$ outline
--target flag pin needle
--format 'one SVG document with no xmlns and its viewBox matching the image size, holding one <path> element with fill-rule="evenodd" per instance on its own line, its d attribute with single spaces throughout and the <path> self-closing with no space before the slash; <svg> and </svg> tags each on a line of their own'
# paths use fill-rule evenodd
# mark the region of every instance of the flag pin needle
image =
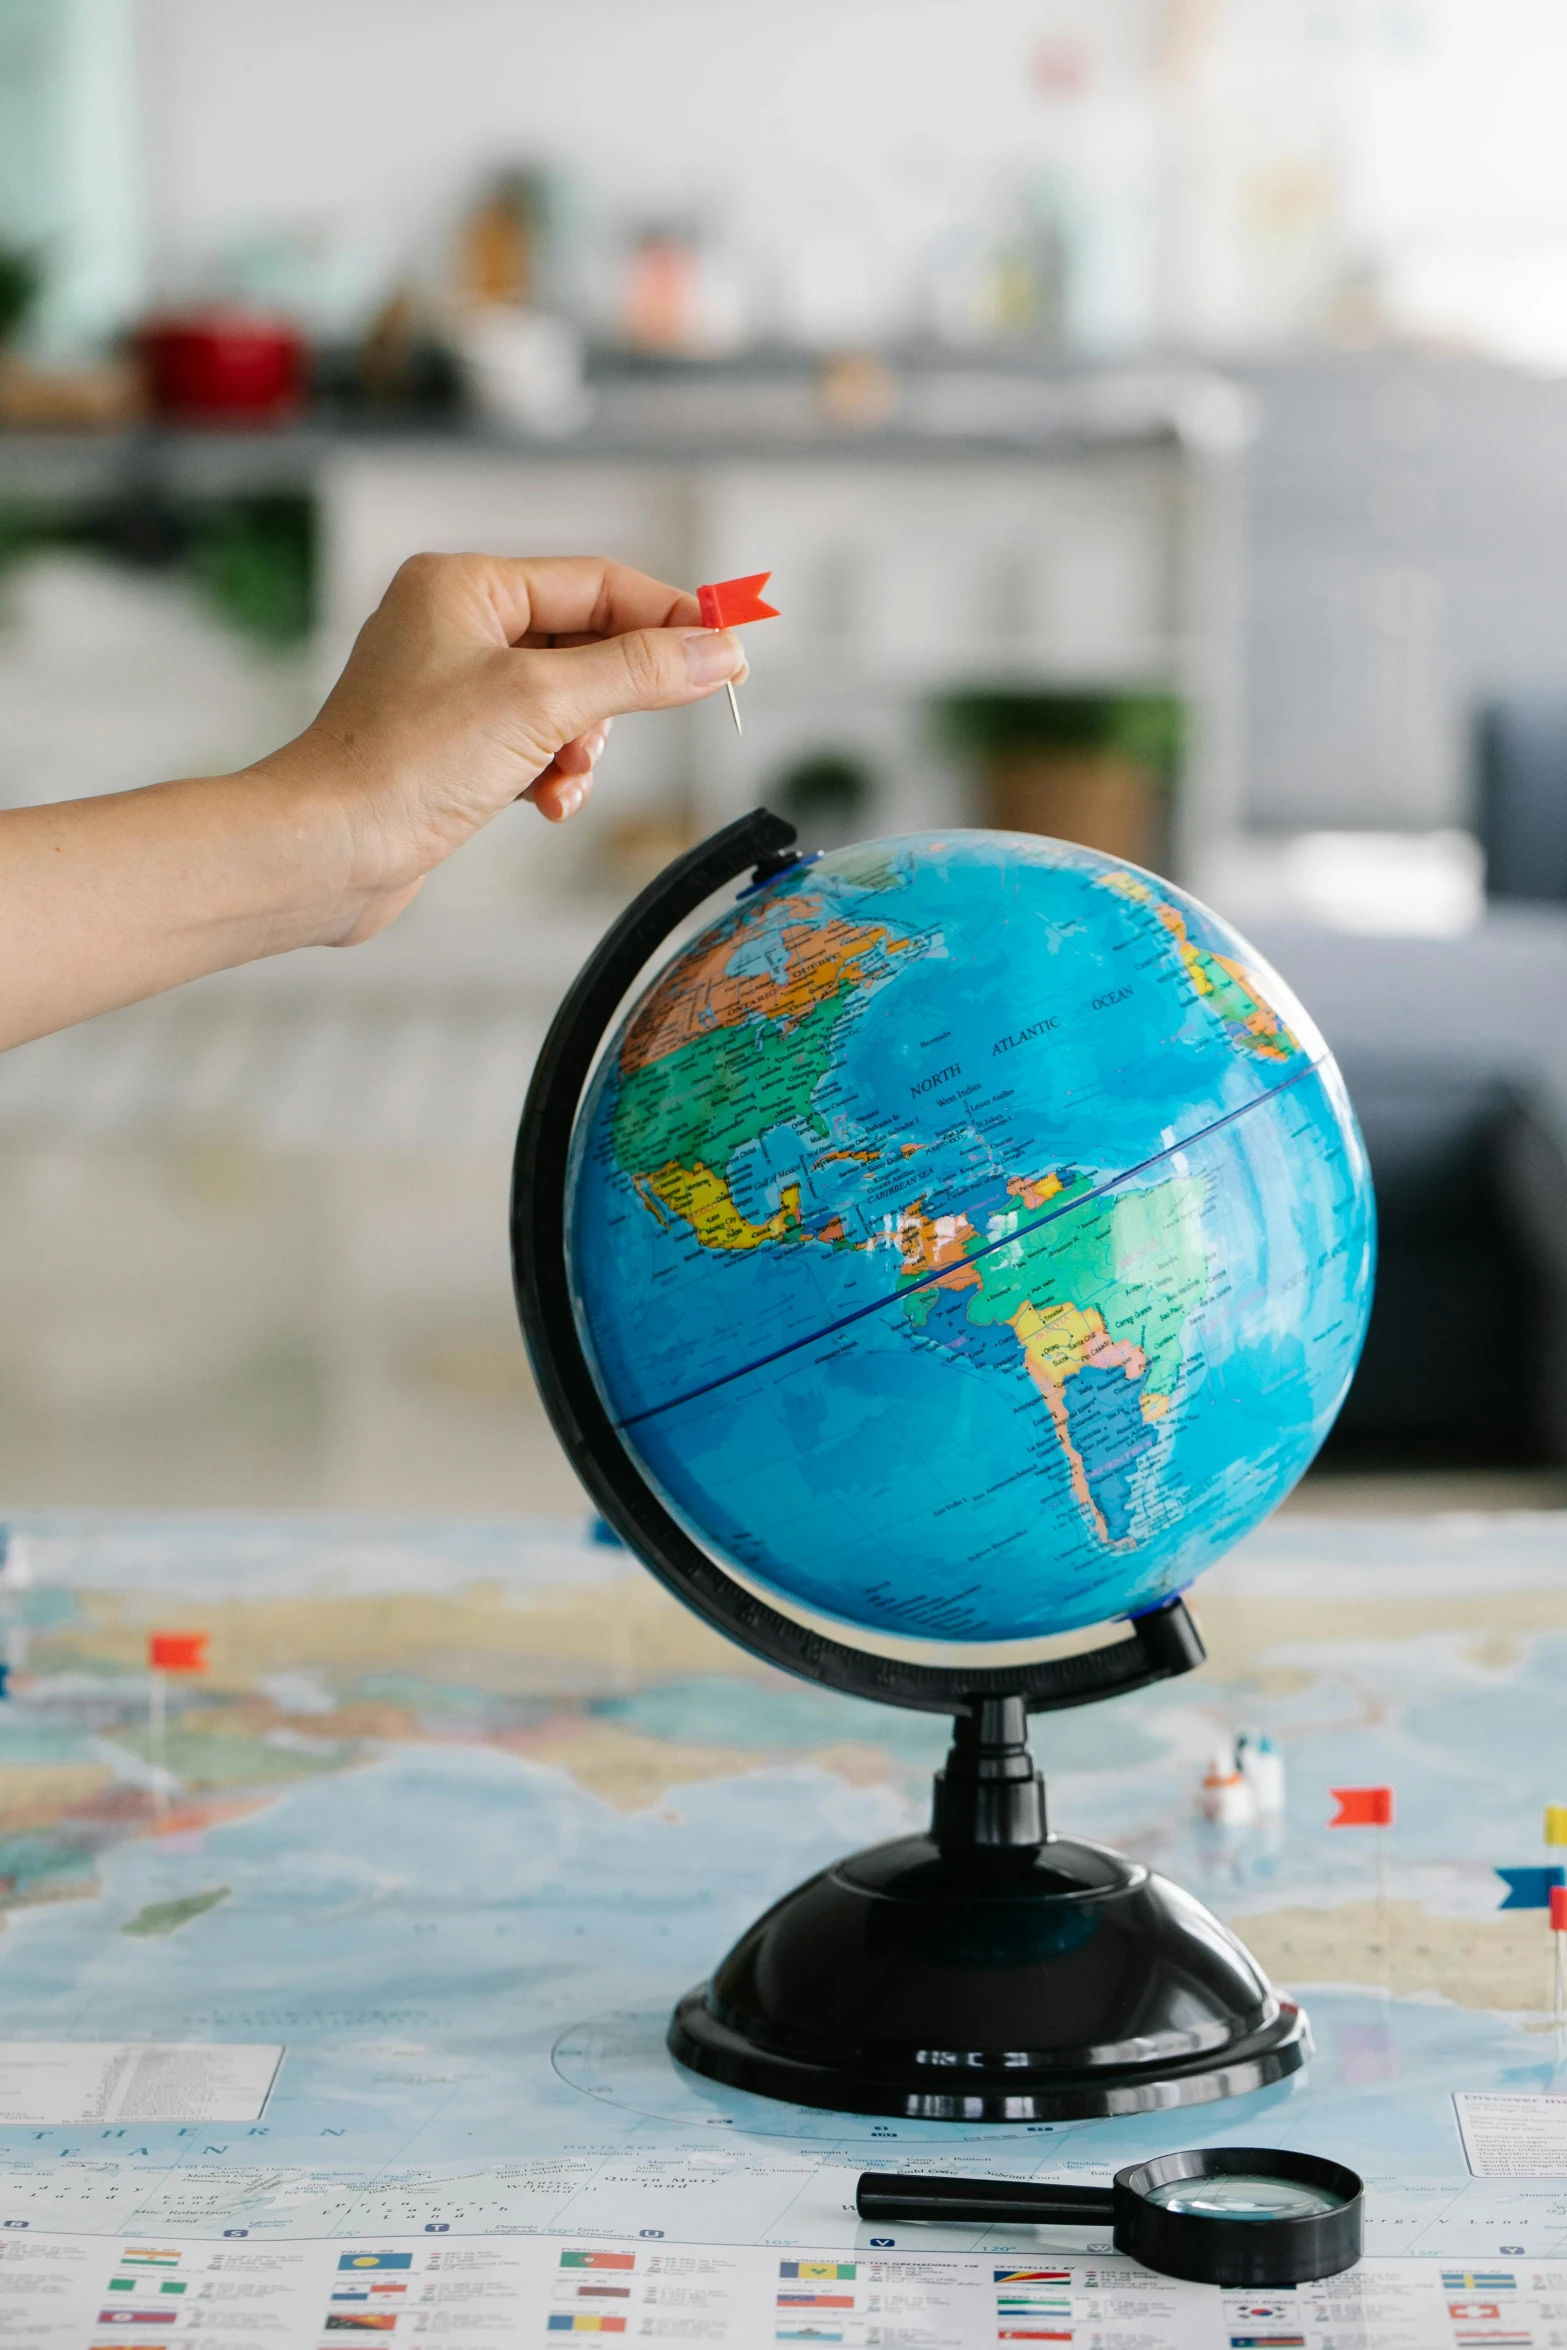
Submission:
<svg viewBox="0 0 1567 2350">
<path fill-rule="evenodd" d="M 770 572 L 699 586 L 697 593 L 703 625 L 714 630 L 738 626 L 779 615 L 776 608 L 763 601 L 760 592 L 770 579 Z M 725 680 L 725 687 L 736 733 L 743 736 L 743 727 L 733 680 Z"/>
</svg>

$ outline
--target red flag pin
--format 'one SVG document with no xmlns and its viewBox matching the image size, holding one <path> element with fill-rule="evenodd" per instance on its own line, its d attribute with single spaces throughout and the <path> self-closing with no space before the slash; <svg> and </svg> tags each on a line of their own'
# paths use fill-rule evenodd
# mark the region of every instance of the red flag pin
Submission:
<svg viewBox="0 0 1567 2350">
<path fill-rule="evenodd" d="M 154 1632 L 148 1638 L 148 1664 L 153 1671 L 204 1672 L 209 1668 L 206 1652 L 209 1635 L 205 1632 Z"/>
<path fill-rule="evenodd" d="M 1330 1828 L 1373 1827 L 1380 1831 L 1376 1839 L 1378 1946 L 1380 1968 L 1386 1970 L 1389 1944 L 1387 1861 L 1388 1832 L 1394 1820 L 1394 1791 L 1389 1786 L 1349 1788 L 1334 1787 L 1329 1790 L 1339 1808 L 1327 1824 Z M 1381 1981 L 1386 1989 L 1385 1970 Z"/>
<path fill-rule="evenodd" d="M 156 1632 L 148 1636 L 147 1657 L 149 1672 L 149 1749 L 154 1771 L 154 1804 L 160 1828 L 167 1817 L 169 1781 L 166 1744 L 166 1673 L 202 1673 L 208 1669 L 207 1650 L 208 1632 Z"/>
<path fill-rule="evenodd" d="M 760 592 L 770 580 L 770 571 L 759 574 L 698 586 L 697 595 L 703 624 L 712 630 L 744 625 L 780 615 L 777 609 L 763 601 Z M 743 732 L 733 681 L 726 680 L 726 690 L 737 735 Z"/>
<path fill-rule="evenodd" d="M 1328 1790 L 1340 1808 L 1327 1824 L 1332 1828 L 1360 1826 L 1391 1827 L 1394 1815 L 1394 1793 L 1390 1787 L 1335 1788 Z"/>
</svg>

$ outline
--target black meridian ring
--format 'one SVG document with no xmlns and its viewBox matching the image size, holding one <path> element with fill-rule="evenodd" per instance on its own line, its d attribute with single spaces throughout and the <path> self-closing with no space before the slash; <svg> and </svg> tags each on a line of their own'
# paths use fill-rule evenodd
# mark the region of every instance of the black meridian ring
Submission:
<svg viewBox="0 0 1567 2350">
<path fill-rule="evenodd" d="M 518 1312 L 536 1380 L 552 1424 L 579 1478 L 609 1524 L 668 1589 L 703 1620 L 762 1660 L 819 1685 L 913 1710 L 966 1715 L 981 1698 L 1021 1694 L 1029 1711 L 1059 1710 L 1127 1692 L 1191 1670 L 1205 1659 L 1200 1636 L 1179 1596 L 1131 1620 L 1130 1635 L 1092 1651 L 1026 1664 L 956 1668 L 910 1663 L 866 1652 L 797 1623 L 742 1587 L 683 1529 L 651 1485 L 603 1405 L 581 1342 L 571 1299 L 566 1235 L 566 1187 L 573 1131 L 581 1098 L 604 1036 L 633 983 L 680 923 L 712 893 L 751 867 L 762 884 L 797 863 L 795 827 L 759 808 L 679 857 L 646 887 L 607 932 L 569 989 L 548 1031 L 526 1098 L 516 1146 L 511 1203 L 511 1245 Z"/>
</svg>

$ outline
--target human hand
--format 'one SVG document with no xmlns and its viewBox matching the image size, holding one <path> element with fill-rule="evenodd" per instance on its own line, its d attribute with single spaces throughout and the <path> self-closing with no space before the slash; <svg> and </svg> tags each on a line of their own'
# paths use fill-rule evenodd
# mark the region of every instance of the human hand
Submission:
<svg viewBox="0 0 1567 2350">
<path fill-rule="evenodd" d="M 323 902 L 320 943 L 354 944 L 383 928 L 412 897 L 427 872 L 515 799 L 528 797 L 551 822 L 565 821 L 583 804 L 615 713 L 689 705 L 746 676 L 746 659 L 733 632 L 704 630 L 696 597 L 601 559 L 420 555 L 405 563 L 360 633 L 344 672 L 315 721 L 298 739 L 251 770 L 303 796 L 317 816 L 324 803 L 341 835 L 341 886 Z"/>
</svg>

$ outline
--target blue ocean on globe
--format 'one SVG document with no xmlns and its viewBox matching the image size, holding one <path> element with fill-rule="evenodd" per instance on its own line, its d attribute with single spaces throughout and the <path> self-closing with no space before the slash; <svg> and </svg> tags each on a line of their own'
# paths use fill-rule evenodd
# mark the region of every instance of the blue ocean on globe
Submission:
<svg viewBox="0 0 1567 2350">
<path fill-rule="evenodd" d="M 1094 852 L 1039 837 L 964 830 L 886 838 L 801 864 L 738 902 L 676 953 L 636 1002 L 601 1059 L 578 1120 L 570 1182 L 570 1254 L 578 1322 L 604 1399 L 626 1443 L 676 1514 L 711 1554 L 784 1608 L 903 1643 L 1023 1642 L 1147 1609 L 1178 1591 L 1278 1504 L 1314 1456 L 1344 1398 L 1364 1336 L 1374 1277 L 1374 1208 L 1362 1142 L 1333 1058 L 1286 986 L 1227 924 L 1164 880 Z"/>
</svg>

